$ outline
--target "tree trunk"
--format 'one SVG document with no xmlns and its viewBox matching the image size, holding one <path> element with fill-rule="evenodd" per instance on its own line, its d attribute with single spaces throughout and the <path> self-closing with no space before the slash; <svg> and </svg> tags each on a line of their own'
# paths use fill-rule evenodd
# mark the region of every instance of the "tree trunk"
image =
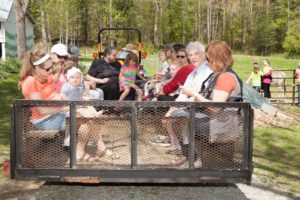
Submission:
<svg viewBox="0 0 300 200">
<path fill-rule="evenodd" d="M 187 12 L 188 14 L 187 9 L 188 5 L 187 0 L 184 0 L 184 9 L 181 10 L 185 13 L 182 14 L 183 19 L 183 23 L 182 30 L 183 28 L 182 33 L 182 43 L 185 44 L 186 42 L 186 31 L 187 27 L 186 29 L 187 17 Z"/>
<path fill-rule="evenodd" d="M 109 3 L 109 26 L 111 29 L 112 25 L 112 0 L 110 0 Z M 113 37 L 111 35 L 111 31 L 109 31 L 109 38 Z"/>
<path fill-rule="evenodd" d="M 222 30 L 222 38 L 224 41 L 225 37 L 226 23 L 226 6 L 227 8 L 226 2 L 227 1 L 223 0 L 223 7 L 222 5 L 223 9 L 223 14 L 222 18 L 223 16 L 223 20 L 222 27 L 223 25 Z"/>
<path fill-rule="evenodd" d="M 247 49 L 245 45 L 246 45 L 247 29 L 248 26 L 247 21 L 247 17 L 248 17 L 246 13 L 248 13 L 248 4 L 247 6 L 248 1 L 246 0 L 245 1 L 241 1 L 242 4 L 241 4 L 243 8 L 246 8 L 243 10 L 242 19 L 242 34 L 241 41 L 243 53 L 245 54 Z"/>
<path fill-rule="evenodd" d="M 207 41 L 208 43 L 211 39 L 211 0 L 208 0 L 207 5 Z"/>
<path fill-rule="evenodd" d="M 155 9 L 156 7 L 155 12 L 154 27 L 154 47 L 156 47 L 157 49 L 158 45 L 158 22 L 159 6 L 159 2 L 160 1 L 156 0 L 155 5 Z"/>
<path fill-rule="evenodd" d="M 45 24 L 47 25 L 47 38 L 49 43 L 49 47 L 53 46 L 52 45 L 52 38 L 51 34 L 49 30 L 51 30 L 51 28 L 49 24 Z"/>
<path fill-rule="evenodd" d="M 46 27 L 46 21 L 44 11 L 44 1 L 42 0 L 40 0 L 40 7 L 41 17 L 42 33 L 42 37 L 44 49 L 46 51 L 48 51 L 48 39 Z"/>
<path fill-rule="evenodd" d="M 18 0 L 14 0 L 13 6 L 16 18 L 17 26 L 17 43 L 18 55 L 18 59 L 22 59 L 26 53 L 26 39 L 25 22 L 25 18 L 27 11 L 27 9 L 29 4 L 29 0 L 25 0 L 22 2 L 21 2 Z"/>
<path fill-rule="evenodd" d="M 199 41 L 202 41 L 203 39 L 203 34 L 201 30 L 201 4 L 200 0 L 197 0 L 197 4 L 198 16 L 197 15 L 198 21 L 198 37 Z"/>
<path fill-rule="evenodd" d="M 65 24 L 66 22 L 65 28 L 66 26 L 65 30 L 66 28 L 65 32 L 66 36 L 65 37 L 65 45 L 68 46 L 69 34 L 69 20 L 68 22 L 69 16 L 68 8 L 69 6 L 69 2 L 67 1 L 66 13 L 66 17 Z"/>
<path fill-rule="evenodd" d="M 163 44 L 164 38 L 163 39 L 164 34 L 163 19 L 163 4 L 162 6 L 163 2 L 160 1 L 160 30 L 161 28 L 160 33 L 160 44 Z"/>
</svg>

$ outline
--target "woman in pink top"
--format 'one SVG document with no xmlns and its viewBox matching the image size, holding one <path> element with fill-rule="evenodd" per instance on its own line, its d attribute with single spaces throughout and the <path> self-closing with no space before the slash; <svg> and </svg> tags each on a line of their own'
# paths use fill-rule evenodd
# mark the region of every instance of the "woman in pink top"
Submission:
<svg viewBox="0 0 300 200">
<path fill-rule="evenodd" d="M 271 98 L 270 87 L 270 86 L 272 79 L 272 70 L 273 70 L 271 66 L 270 65 L 270 61 L 267 59 L 263 60 L 264 66 L 262 70 L 263 74 L 262 79 L 262 88 L 264 92 L 264 97 L 267 98 Z"/>
</svg>

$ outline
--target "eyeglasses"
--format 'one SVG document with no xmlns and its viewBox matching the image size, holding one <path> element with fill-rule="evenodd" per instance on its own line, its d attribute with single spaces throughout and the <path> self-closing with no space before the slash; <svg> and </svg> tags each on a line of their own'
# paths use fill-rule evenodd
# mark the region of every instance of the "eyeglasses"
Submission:
<svg viewBox="0 0 300 200">
<path fill-rule="evenodd" d="M 52 68 L 53 67 L 47 68 L 39 67 L 42 69 L 47 72 L 49 72 Z"/>
<path fill-rule="evenodd" d="M 175 56 L 178 58 L 184 59 L 186 56 L 180 55 Z"/>
<path fill-rule="evenodd" d="M 208 63 L 209 62 L 210 62 L 209 58 L 206 56 L 205 57 Z"/>
<path fill-rule="evenodd" d="M 62 59 L 66 60 L 67 58 L 67 56 L 61 56 L 56 54 L 59 59 Z"/>
</svg>

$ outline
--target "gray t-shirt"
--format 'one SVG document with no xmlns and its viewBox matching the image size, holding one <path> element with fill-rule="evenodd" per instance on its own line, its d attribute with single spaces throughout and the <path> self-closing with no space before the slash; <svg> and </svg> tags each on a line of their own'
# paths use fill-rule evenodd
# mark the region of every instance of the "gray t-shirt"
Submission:
<svg viewBox="0 0 300 200">
<path fill-rule="evenodd" d="M 82 100 L 82 96 L 84 91 L 83 85 L 81 84 L 77 86 L 74 86 L 69 83 L 65 83 L 62 87 L 61 89 L 61 93 L 65 94 L 68 98 L 70 100 Z"/>
</svg>

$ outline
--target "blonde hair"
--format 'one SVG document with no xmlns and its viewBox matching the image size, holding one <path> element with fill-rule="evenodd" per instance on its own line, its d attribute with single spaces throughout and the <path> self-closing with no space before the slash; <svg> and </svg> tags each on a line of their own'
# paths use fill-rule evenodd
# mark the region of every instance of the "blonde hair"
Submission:
<svg viewBox="0 0 300 200">
<path fill-rule="evenodd" d="M 64 74 L 70 69 L 73 67 L 77 67 L 76 63 L 70 60 L 68 61 L 66 61 L 63 66 L 62 69 L 62 73 Z"/>
<path fill-rule="evenodd" d="M 174 63 L 173 61 L 170 65 L 170 67 L 173 66 L 175 66 L 177 70 L 178 69 L 181 67 L 181 66 L 179 62 L 175 61 Z"/>
<path fill-rule="evenodd" d="M 213 63 L 212 65 L 214 69 L 212 70 L 218 72 L 222 71 L 223 68 L 228 67 L 232 67 L 233 63 L 233 60 L 231 48 L 229 46 L 225 41 L 215 40 L 216 41 L 211 41 L 206 48 L 205 52 L 205 56 L 206 56 L 208 62 L 212 61 Z"/>
<path fill-rule="evenodd" d="M 55 63 L 54 65 L 53 63 L 52 70 L 52 74 L 61 73 L 63 69 L 63 66 L 59 63 Z"/>
<path fill-rule="evenodd" d="M 41 77 L 36 73 L 35 69 L 36 65 L 35 67 L 33 64 L 33 62 L 35 62 L 39 60 L 47 54 L 48 53 L 42 50 L 37 50 L 33 52 L 28 52 L 25 56 L 23 60 L 23 64 L 20 73 L 20 80 L 18 84 L 18 88 L 21 89 L 22 84 L 25 79 L 29 76 L 33 76 L 36 79 L 41 83 L 46 83 L 47 81 L 48 80 L 43 77 Z M 39 66 L 42 67 L 43 67 L 45 62 L 42 63 L 36 66 Z"/>
</svg>

